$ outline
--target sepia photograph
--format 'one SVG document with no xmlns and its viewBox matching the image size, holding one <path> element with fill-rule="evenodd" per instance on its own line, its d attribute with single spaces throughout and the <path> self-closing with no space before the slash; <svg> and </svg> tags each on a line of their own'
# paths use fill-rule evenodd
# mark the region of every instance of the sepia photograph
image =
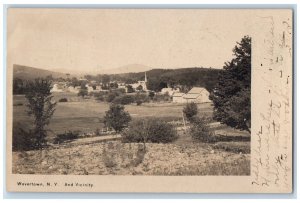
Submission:
<svg viewBox="0 0 300 203">
<path fill-rule="evenodd" d="M 269 58 L 252 48 L 269 46 L 260 38 L 259 26 L 266 28 L 276 21 L 262 11 L 258 12 L 249 10 L 195 9 L 52 9 L 46 8 L 32 9 L 10 8 L 8 12 L 7 47 L 7 68 L 11 73 L 8 78 L 11 89 L 11 139 L 8 143 L 11 149 L 10 171 L 11 175 L 60 175 L 65 178 L 72 175 L 89 176 L 158 176 L 162 177 L 189 176 L 218 177 L 257 177 L 252 182 L 248 181 L 251 186 L 273 184 L 273 171 L 278 170 L 278 160 L 288 163 L 290 153 L 276 154 L 279 158 L 274 165 L 265 159 L 261 146 L 254 148 L 265 141 L 258 132 L 266 133 L 265 126 L 279 140 L 279 131 L 284 129 L 284 125 L 276 124 L 276 118 L 267 119 L 262 110 L 258 115 L 263 121 L 252 118 L 254 111 L 258 110 L 264 98 L 253 100 L 253 93 L 268 88 L 268 92 L 263 93 L 268 101 L 271 91 L 269 86 L 254 84 L 254 77 L 261 76 L 267 71 L 254 75 L 253 69 L 257 67 L 257 73 L 265 68 L 271 69 L 275 63 L 286 63 L 283 54 Z M 279 35 L 284 42 L 285 54 L 292 53 L 288 46 L 291 32 L 287 31 Z M 61 183 L 66 187 L 93 187 L 91 183 L 73 182 Z M 17 186 L 40 184 L 43 186 L 47 183 L 16 181 Z M 257 62 L 257 58 L 264 56 L 269 65 L 261 61 Z M 273 99 L 270 106 L 276 108 L 280 104 Z M 266 170 L 270 172 L 265 176 L 258 170 Z M 287 174 L 292 168 L 285 168 L 280 164 Z M 289 182 L 286 178 L 274 182 Z M 283 12 L 279 13 L 284 18 L 289 15 Z M 280 22 L 290 31 L 292 27 Z M 255 128 L 251 127 L 251 121 L 257 123 Z M 292 25 L 290 17 L 285 23 Z M 279 53 L 266 48 L 266 52 Z M 262 25 L 255 24 L 258 18 Z M 272 122 L 267 126 L 262 122 Z M 285 112 L 291 107 L 286 105 Z M 273 145 L 281 149 L 282 145 Z M 277 31 L 275 26 L 271 33 Z M 254 110 L 253 101 L 257 105 Z M 253 52 L 257 57 L 253 59 Z M 290 138 L 285 140 L 289 144 Z M 288 134 L 292 131 L 283 131 Z"/>
</svg>

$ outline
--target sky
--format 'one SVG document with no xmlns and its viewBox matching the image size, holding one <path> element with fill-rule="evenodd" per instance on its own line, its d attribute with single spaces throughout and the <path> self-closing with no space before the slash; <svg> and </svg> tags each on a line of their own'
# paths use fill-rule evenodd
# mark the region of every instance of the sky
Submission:
<svg viewBox="0 0 300 203">
<path fill-rule="evenodd" d="M 140 64 L 154 68 L 168 68 L 203 67 L 222 68 L 225 62 L 232 58 L 232 49 L 242 37 L 249 34 L 249 19 L 252 12 L 233 10 L 169 9 L 112 9 L 11 9 L 8 12 L 7 44 L 8 66 L 16 64 L 57 71 L 80 72 L 100 72 L 105 69 L 112 69 L 131 64 Z"/>
</svg>

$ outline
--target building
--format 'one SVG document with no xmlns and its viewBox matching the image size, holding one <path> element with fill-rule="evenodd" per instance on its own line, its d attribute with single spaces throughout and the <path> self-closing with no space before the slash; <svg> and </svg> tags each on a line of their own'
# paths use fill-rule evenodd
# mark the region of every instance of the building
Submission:
<svg viewBox="0 0 300 203">
<path fill-rule="evenodd" d="M 186 94 L 178 92 L 176 94 L 175 92 L 172 96 L 172 101 L 175 103 L 184 103 L 187 101 L 182 97 Z"/>
<path fill-rule="evenodd" d="M 205 88 L 199 87 L 193 87 L 189 92 L 185 94 L 183 93 L 175 92 L 172 97 L 172 101 L 175 103 L 187 103 L 191 102 L 198 103 L 204 103 L 211 102 L 209 98 L 209 93 Z"/>
<path fill-rule="evenodd" d="M 66 91 L 67 87 L 66 83 L 64 82 L 56 82 L 58 83 L 54 83 L 50 91 L 51 92 L 62 92 Z"/>
<path fill-rule="evenodd" d="M 143 82 L 143 80 L 136 82 L 138 83 L 130 84 L 133 88 L 134 89 L 138 91 L 137 89 L 140 85 L 141 86 L 143 91 L 148 91 L 147 86 L 147 76 L 145 71 L 145 78 Z"/>
<path fill-rule="evenodd" d="M 77 93 L 75 94 L 79 93 L 80 87 L 81 86 L 72 87 L 74 86 L 69 86 L 68 88 L 68 92 Z"/>
<path fill-rule="evenodd" d="M 201 87 L 194 87 L 186 94 L 183 97 L 187 103 L 191 102 L 198 103 L 204 103 L 211 102 L 209 98 L 209 93 L 205 88 Z"/>
<path fill-rule="evenodd" d="M 161 90 L 161 94 L 169 94 L 167 95 L 172 96 L 174 93 L 179 92 L 180 92 L 178 88 L 177 89 L 175 88 L 162 88 Z"/>
</svg>

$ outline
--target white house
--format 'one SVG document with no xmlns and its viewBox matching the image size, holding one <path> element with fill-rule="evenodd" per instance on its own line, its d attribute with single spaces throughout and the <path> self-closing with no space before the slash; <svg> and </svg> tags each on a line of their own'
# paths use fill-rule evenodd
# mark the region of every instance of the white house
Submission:
<svg viewBox="0 0 300 203">
<path fill-rule="evenodd" d="M 69 86 L 68 88 L 68 92 L 76 93 L 80 92 L 79 91 L 80 86 L 79 88 L 77 87 Z"/>
<path fill-rule="evenodd" d="M 87 84 L 86 83 L 86 87 L 89 93 L 94 91 L 93 87 Z"/>
<path fill-rule="evenodd" d="M 209 93 L 205 88 L 201 87 L 194 87 L 186 94 L 183 97 L 186 102 L 203 103 L 211 102 L 209 98 Z"/>
<path fill-rule="evenodd" d="M 179 92 L 180 92 L 179 89 L 173 88 L 162 88 L 161 90 L 161 94 L 166 94 L 166 93 L 170 96 L 172 96 L 174 93 Z"/>
<path fill-rule="evenodd" d="M 54 84 L 51 90 L 49 91 L 52 92 L 63 92 L 63 89 L 59 87 L 59 85 L 58 84 Z"/>
</svg>

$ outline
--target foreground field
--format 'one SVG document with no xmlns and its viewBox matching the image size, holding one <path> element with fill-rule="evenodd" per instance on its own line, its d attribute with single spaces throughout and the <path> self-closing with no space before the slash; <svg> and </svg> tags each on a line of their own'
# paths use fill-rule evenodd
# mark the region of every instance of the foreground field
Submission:
<svg viewBox="0 0 300 203">
<path fill-rule="evenodd" d="M 143 151 L 143 145 L 135 143 L 130 144 L 117 141 L 106 142 L 87 145 L 81 145 L 56 149 L 49 149 L 42 151 L 13 152 L 13 173 L 22 174 L 65 174 L 88 175 L 107 175 L 111 174 L 118 175 L 250 175 L 250 154 L 239 153 L 226 151 L 222 149 L 218 149 L 213 145 L 196 143 L 186 146 L 178 144 L 146 144 L 146 152 Z"/>
</svg>

